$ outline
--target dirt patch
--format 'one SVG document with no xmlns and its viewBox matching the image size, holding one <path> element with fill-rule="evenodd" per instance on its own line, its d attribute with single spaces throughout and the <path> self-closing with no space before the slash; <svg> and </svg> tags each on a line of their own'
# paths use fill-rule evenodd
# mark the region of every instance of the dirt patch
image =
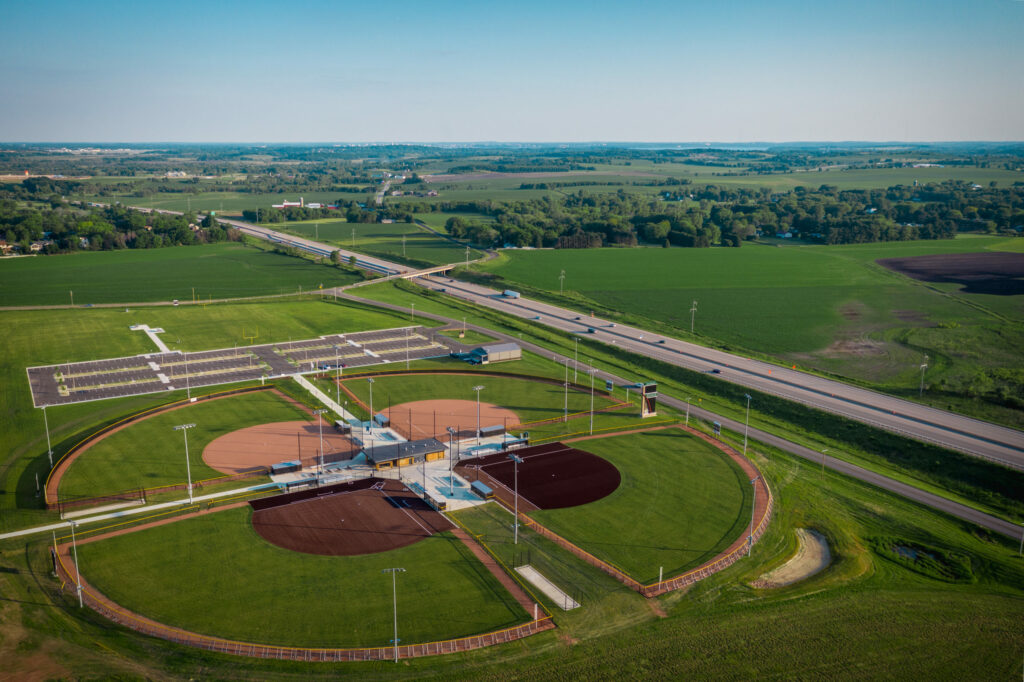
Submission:
<svg viewBox="0 0 1024 682">
<path fill-rule="evenodd" d="M 921 327 L 929 327 L 936 325 L 929 321 L 923 312 L 915 310 L 893 310 L 892 315 L 905 324 Z"/>
<path fill-rule="evenodd" d="M 1003 295 L 1015 295 L 1024 294 L 1024 254 L 1004 252 L 982 252 L 978 253 L 929 255 L 906 258 L 877 259 L 877 264 L 916 280 L 928 282 L 961 284 L 960 293 Z"/>
<path fill-rule="evenodd" d="M 847 321 L 858 321 L 864 317 L 864 305 L 858 302 L 853 302 L 851 303 L 844 303 L 839 308 L 840 315 Z"/>
<path fill-rule="evenodd" d="M 302 460 L 304 467 L 318 462 L 320 449 L 320 428 L 317 422 L 290 421 L 255 425 L 220 436 L 207 445 L 202 454 L 203 461 L 212 468 L 223 473 L 234 474 L 260 467 L 265 467 L 285 461 Z M 323 428 L 323 441 L 324 459 L 329 462 L 336 461 L 340 458 L 350 459 L 356 451 L 354 444 L 346 437 L 335 432 L 328 421 Z"/>
<path fill-rule="evenodd" d="M 823 357 L 866 357 L 883 356 L 887 354 L 885 343 L 862 337 L 861 338 L 843 339 L 835 341 L 818 354 Z"/>
<path fill-rule="evenodd" d="M 798 539 L 798 549 L 796 555 L 783 565 L 755 580 L 751 585 L 757 588 L 775 588 L 787 586 L 806 579 L 824 570 L 831 562 L 831 554 L 828 543 L 824 536 L 817 531 L 801 528 L 796 531 Z"/>
<path fill-rule="evenodd" d="M 556 442 L 512 451 L 524 461 L 518 465 L 518 491 L 521 499 L 540 509 L 554 509 L 578 506 L 604 498 L 618 488 L 621 482 L 621 475 L 614 465 L 600 457 Z M 455 469 L 471 480 L 477 480 L 479 472 L 485 474 L 494 482 L 506 491 L 513 491 L 516 485 L 515 463 L 505 453 L 470 459 Z M 521 511 L 526 508 L 520 503 Z"/>
<path fill-rule="evenodd" d="M 252 521 L 254 529 L 266 540 L 277 546 L 299 552 L 331 556 L 350 556 L 387 551 L 410 545 L 436 533 L 452 529 L 452 524 L 401 483 L 393 480 L 370 478 L 327 487 L 283 495 L 250 503 L 254 510 Z"/>
<path fill-rule="evenodd" d="M 470 400 L 436 399 L 403 403 L 392 406 L 384 412 L 390 418 L 392 428 L 412 440 L 434 437 L 444 440 L 448 436 L 447 427 L 452 427 L 464 432 L 475 431 L 477 423 L 477 402 Z M 519 426 L 519 417 L 512 410 L 488 403 L 480 402 L 479 407 L 479 425 L 483 428 L 490 426 L 501 425 L 508 429 Z"/>
</svg>

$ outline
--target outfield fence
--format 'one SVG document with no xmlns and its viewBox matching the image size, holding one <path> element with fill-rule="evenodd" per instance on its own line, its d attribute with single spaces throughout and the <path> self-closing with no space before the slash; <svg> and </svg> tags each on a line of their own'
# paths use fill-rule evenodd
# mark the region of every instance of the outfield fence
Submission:
<svg viewBox="0 0 1024 682">
<path fill-rule="evenodd" d="M 93 589 L 83 580 L 81 592 L 82 603 L 109 620 L 137 632 L 179 644 L 221 653 L 258 658 L 312 662 L 380 661 L 393 660 L 396 654 L 395 646 L 355 648 L 307 647 L 292 647 L 253 643 L 205 635 L 166 625 L 127 610 Z M 514 641 L 555 627 L 550 615 L 546 615 L 513 627 L 472 636 L 417 644 L 401 645 L 397 647 L 397 658 L 412 658 L 457 653 Z M 74 567 L 69 568 L 65 563 L 70 547 L 68 542 L 57 547 L 54 565 L 62 592 L 77 595 Z"/>
<path fill-rule="evenodd" d="M 691 427 L 681 425 L 677 427 L 706 441 L 721 450 L 740 465 L 744 472 L 752 477 L 758 477 L 764 489 L 760 494 L 755 486 L 753 505 L 754 519 L 752 532 L 742 536 L 731 544 L 724 552 L 708 562 L 674 577 L 650 584 L 642 583 L 608 561 L 600 559 L 529 517 L 524 510 L 523 498 L 520 498 L 520 508 L 519 519 L 524 525 L 568 551 L 590 565 L 595 567 L 646 597 L 653 597 L 685 587 L 725 569 L 744 556 L 744 552 L 763 535 L 768 526 L 773 512 L 774 500 L 772 492 L 755 466 L 733 448 Z M 506 487 L 498 483 L 494 497 L 512 513 L 513 507 L 510 496 L 499 493 L 502 489 L 511 493 Z M 655 425 L 652 430 L 667 427 Z"/>
<path fill-rule="evenodd" d="M 71 463 L 83 450 L 117 430 L 137 421 L 196 402 L 222 398 L 240 394 L 263 391 L 278 391 L 274 385 L 265 385 L 231 389 L 176 401 L 138 412 L 103 427 L 87 435 L 76 443 L 56 461 L 47 476 L 44 487 L 44 503 L 49 510 L 59 506 L 58 486 L 60 478 Z"/>
</svg>

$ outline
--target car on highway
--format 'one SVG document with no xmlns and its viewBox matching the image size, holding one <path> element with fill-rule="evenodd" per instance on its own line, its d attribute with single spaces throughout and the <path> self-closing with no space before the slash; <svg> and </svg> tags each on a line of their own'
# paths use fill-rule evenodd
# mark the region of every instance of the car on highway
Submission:
<svg viewBox="0 0 1024 682">
<path fill-rule="evenodd" d="M 710 370 L 709 369 L 708 373 L 715 374 L 721 374 L 721 369 L 717 368 L 715 368 Z"/>
</svg>

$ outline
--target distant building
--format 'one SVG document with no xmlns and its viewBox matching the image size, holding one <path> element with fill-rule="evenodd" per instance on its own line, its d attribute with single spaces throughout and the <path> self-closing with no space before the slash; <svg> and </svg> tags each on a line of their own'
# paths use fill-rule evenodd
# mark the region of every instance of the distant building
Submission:
<svg viewBox="0 0 1024 682">
<path fill-rule="evenodd" d="M 466 360 L 474 364 L 488 364 L 498 362 L 518 360 L 521 359 L 521 349 L 516 343 L 504 343 L 492 345 L 484 346 L 475 348 L 467 354 Z"/>
</svg>

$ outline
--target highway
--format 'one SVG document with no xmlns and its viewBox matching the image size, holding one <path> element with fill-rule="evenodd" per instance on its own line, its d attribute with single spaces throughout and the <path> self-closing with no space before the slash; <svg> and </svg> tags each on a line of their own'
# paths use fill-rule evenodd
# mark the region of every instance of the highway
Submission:
<svg viewBox="0 0 1024 682">
<path fill-rule="evenodd" d="M 827 455 L 757 428 L 750 428 L 748 432 L 750 440 L 759 441 L 827 468 L 891 492 L 905 498 L 1015 539 L 1024 537 L 1024 528 L 1013 523 L 856 465 Z M 744 432 L 743 423 L 686 403 L 682 400 L 660 393 L 658 401 L 684 414 L 688 412 L 691 419 L 709 422 L 717 421 L 726 429 L 736 432 Z M 469 324 L 468 328 L 504 341 L 519 344 L 525 349 L 552 360 L 560 364 L 573 362 L 573 358 L 565 356 L 510 335 L 501 333 L 492 329 Z M 343 298 L 403 312 L 410 312 L 405 307 L 362 298 L 346 293 Z M 609 380 L 621 385 L 635 382 L 635 378 L 627 378 L 597 369 L 594 376 L 602 381 Z M 464 325 L 461 321 L 434 314 L 427 314 L 426 317 L 443 321 L 456 327 Z"/>
<path fill-rule="evenodd" d="M 432 289 L 444 289 L 447 294 L 524 319 L 536 319 L 548 326 L 624 348 L 633 352 L 696 371 L 710 373 L 724 381 L 798 402 L 880 428 L 1024 470 L 1024 432 L 944 411 L 792 369 L 677 340 L 648 330 L 622 325 L 525 298 L 507 298 L 495 290 L 438 276 L 424 278 Z"/>
<path fill-rule="evenodd" d="M 886 430 L 999 463 L 1006 466 L 1024 470 L 1024 432 L 926 406 L 804 372 L 667 337 L 652 331 L 613 323 L 552 305 L 524 298 L 506 298 L 496 290 L 435 275 L 414 279 L 444 293 L 520 318 L 538 320 L 548 326 L 581 335 L 698 372 L 713 373 L 715 377 L 744 387 L 804 404 Z M 248 234 L 320 255 L 329 255 L 335 247 L 236 220 L 218 219 Z M 412 268 L 341 249 L 344 258 L 355 255 L 360 266 L 383 274 L 408 276 L 417 271 Z"/>
</svg>

